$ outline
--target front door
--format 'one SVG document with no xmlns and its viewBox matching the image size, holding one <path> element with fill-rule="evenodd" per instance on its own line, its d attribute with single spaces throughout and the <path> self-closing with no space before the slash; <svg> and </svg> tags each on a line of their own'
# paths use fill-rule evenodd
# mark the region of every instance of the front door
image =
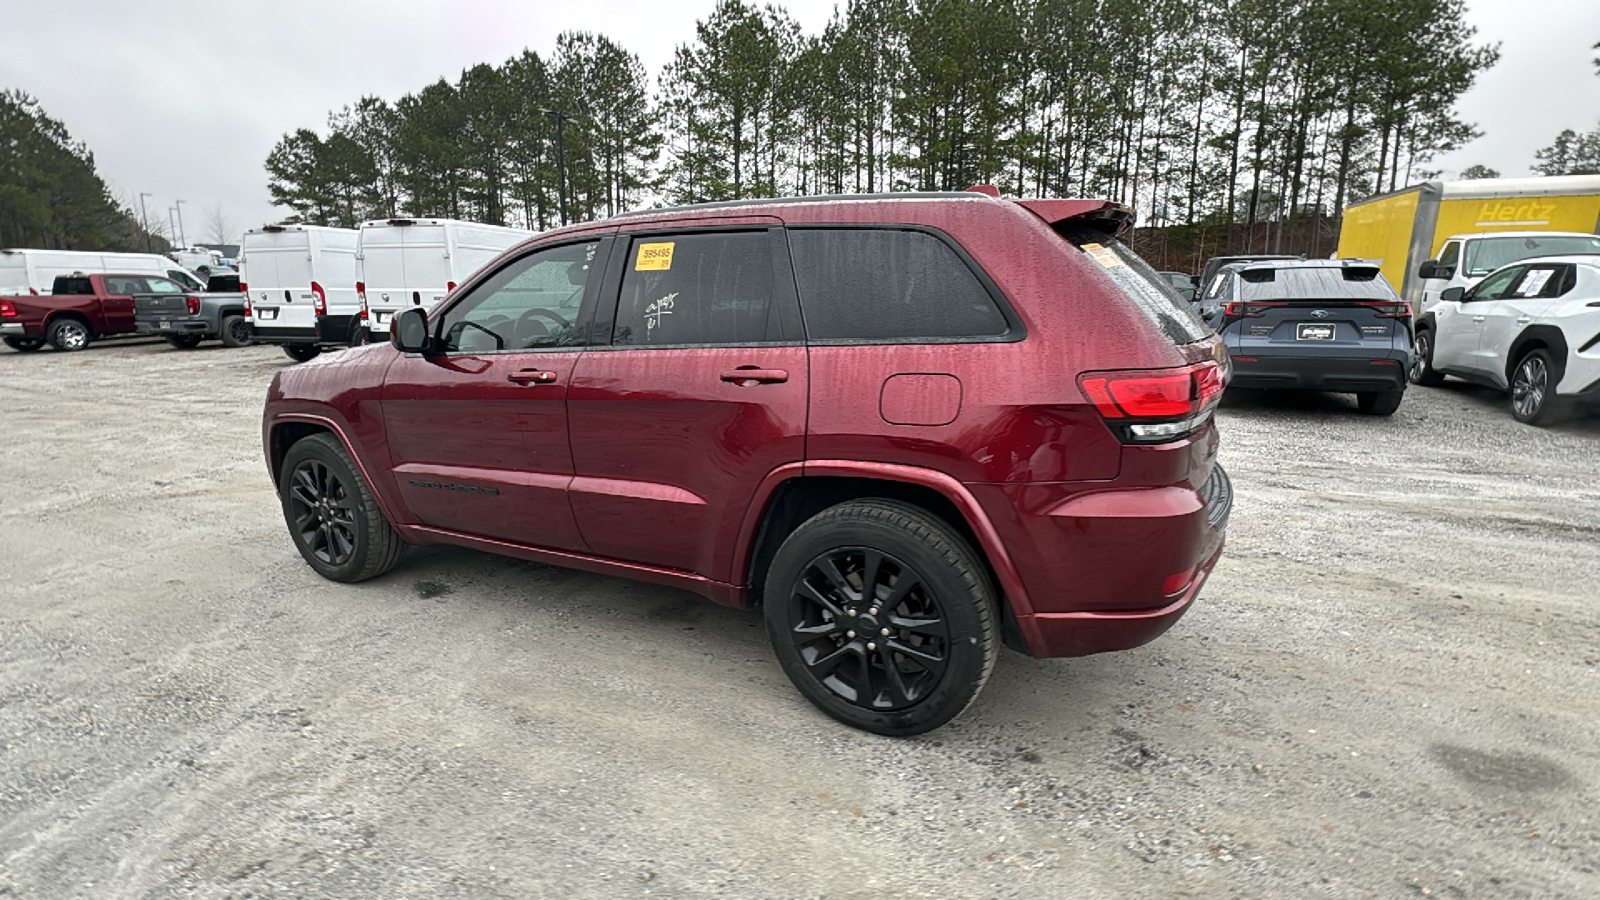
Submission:
<svg viewBox="0 0 1600 900">
<path fill-rule="evenodd" d="M 579 359 L 568 396 L 575 470 L 571 499 L 581 533 L 596 555 L 695 573 L 715 580 L 739 583 L 743 578 L 731 570 L 736 534 L 758 484 L 776 467 L 804 460 L 808 366 L 786 245 L 770 217 L 746 217 L 710 227 L 619 236 L 600 309 L 611 322 L 609 347 L 596 346 Z"/>
<path fill-rule="evenodd" d="M 136 276 L 106 276 L 103 281 L 108 295 L 101 300 L 101 310 L 106 326 L 106 334 L 119 334 L 135 331 L 135 295 L 151 292 L 150 283 L 163 280 Z"/>
<path fill-rule="evenodd" d="M 566 495 L 573 471 L 567 426 L 567 399 L 572 375 L 588 336 L 585 294 L 595 292 L 598 280 L 588 277 L 604 260 L 608 240 L 597 235 L 553 247 L 540 248 L 511 261 L 473 287 L 429 323 L 436 328 L 433 352 L 403 356 L 387 370 L 382 403 L 392 465 L 404 501 L 423 526 L 559 550 L 585 551 Z"/>
</svg>

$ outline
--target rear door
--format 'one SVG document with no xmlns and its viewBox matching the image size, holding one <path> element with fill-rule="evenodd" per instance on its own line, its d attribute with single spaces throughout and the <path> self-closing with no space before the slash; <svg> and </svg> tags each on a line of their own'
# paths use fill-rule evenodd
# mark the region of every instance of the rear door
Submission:
<svg viewBox="0 0 1600 900">
<path fill-rule="evenodd" d="M 600 329 L 609 339 L 579 359 L 569 396 L 575 475 L 570 496 L 581 532 L 594 553 L 615 559 L 696 573 L 715 580 L 738 582 L 731 566 L 735 538 L 749 501 L 763 478 L 777 467 L 804 460 L 808 385 L 807 351 L 802 341 L 793 276 L 778 221 L 768 216 L 690 222 L 670 230 L 621 235 L 607 275 Z"/>
<path fill-rule="evenodd" d="M 534 250 L 502 266 L 430 321 L 438 338 L 437 353 L 404 355 L 387 369 L 382 404 L 393 470 L 406 505 L 425 527 L 568 552 L 586 550 L 566 495 L 574 473 L 568 433 L 567 400 L 573 370 L 589 337 L 587 322 L 599 288 L 596 267 L 604 264 L 607 239 L 598 233 L 558 245 Z"/>
</svg>

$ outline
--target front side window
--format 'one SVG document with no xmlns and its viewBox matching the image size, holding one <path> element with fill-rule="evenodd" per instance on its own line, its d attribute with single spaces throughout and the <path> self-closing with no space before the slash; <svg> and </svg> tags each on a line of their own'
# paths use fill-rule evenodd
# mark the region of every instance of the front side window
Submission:
<svg viewBox="0 0 1600 900">
<path fill-rule="evenodd" d="M 795 229 L 788 232 L 808 340 L 921 340 L 998 338 L 1007 334 L 1011 327 L 992 296 L 958 254 L 940 238 L 922 231 L 859 228 Z"/>
<path fill-rule="evenodd" d="M 505 266 L 445 312 L 439 331 L 444 352 L 480 353 L 574 346 L 582 342 L 577 327 L 584 290 L 593 268 L 598 240 L 538 250 Z"/>
<path fill-rule="evenodd" d="M 1524 271 L 1526 267 L 1516 266 L 1498 272 L 1483 280 L 1473 291 L 1471 300 L 1492 300 L 1501 299 Z"/>
<path fill-rule="evenodd" d="M 721 232 L 636 236 L 628 249 L 611 343 L 622 346 L 715 345 L 762 343 L 781 339 L 776 314 L 773 248 L 768 231 Z"/>
<path fill-rule="evenodd" d="M 1440 267 L 1450 268 L 1453 269 L 1458 265 L 1460 253 L 1460 244 L 1457 242 L 1450 242 L 1445 245 L 1438 258 L 1437 263 Z"/>
</svg>

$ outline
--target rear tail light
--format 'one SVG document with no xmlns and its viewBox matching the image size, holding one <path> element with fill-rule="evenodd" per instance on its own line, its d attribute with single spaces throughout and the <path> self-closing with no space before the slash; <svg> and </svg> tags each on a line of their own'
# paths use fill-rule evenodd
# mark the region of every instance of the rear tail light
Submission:
<svg viewBox="0 0 1600 900">
<path fill-rule="evenodd" d="M 1372 310 L 1375 316 L 1382 318 L 1410 319 L 1412 315 L 1411 305 L 1407 302 L 1370 301 L 1361 303 Z"/>
<path fill-rule="evenodd" d="M 198 297 L 192 296 L 188 296 L 186 300 L 189 315 L 197 315 L 200 310 L 200 301 Z"/>
<path fill-rule="evenodd" d="M 13 303 L 9 301 L 0 301 L 0 318 L 15 318 L 20 316 Z"/>
<path fill-rule="evenodd" d="M 359 297 L 362 301 L 364 303 L 366 299 L 365 296 L 365 285 L 363 281 L 358 281 L 354 284 Z"/>
<path fill-rule="evenodd" d="M 452 292 L 456 289 L 457 283 L 453 281 L 449 281 L 447 284 L 447 293 Z"/>
<path fill-rule="evenodd" d="M 359 318 L 363 323 L 369 320 L 369 309 L 367 299 L 363 290 L 359 293 L 360 305 Z"/>
<path fill-rule="evenodd" d="M 1086 373 L 1079 378 L 1080 388 L 1113 430 L 1125 441 L 1136 443 L 1155 443 L 1176 440 L 1197 431 L 1207 423 L 1226 385 L 1224 368 L 1214 360 L 1180 368 Z"/>
<path fill-rule="evenodd" d="M 313 281 L 311 284 L 311 289 L 314 295 L 314 313 L 318 316 L 323 316 L 327 314 L 326 292 L 318 283 Z"/>
<path fill-rule="evenodd" d="M 35 288 L 29 287 L 29 294 L 33 296 L 40 296 L 39 291 Z"/>
<path fill-rule="evenodd" d="M 253 311 L 251 303 L 247 298 L 244 302 L 244 316 L 249 317 L 253 316 Z"/>
<path fill-rule="evenodd" d="M 1280 302 L 1244 302 L 1237 301 L 1227 303 L 1224 308 L 1224 316 L 1231 318 L 1258 317 L 1264 316 L 1266 309 L 1285 305 Z"/>
<path fill-rule="evenodd" d="M 240 293 L 248 294 L 249 288 L 248 284 L 243 281 L 239 281 L 239 289 Z"/>
</svg>

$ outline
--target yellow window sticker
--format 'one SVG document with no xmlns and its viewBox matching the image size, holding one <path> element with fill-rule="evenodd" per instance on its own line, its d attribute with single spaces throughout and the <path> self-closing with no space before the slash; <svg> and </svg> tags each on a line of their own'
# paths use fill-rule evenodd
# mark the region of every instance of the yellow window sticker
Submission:
<svg viewBox="0 0 1600 900">
<path fill-rule="evenodd" d="M 639 245 L 635 268 L 636 271 L 660 270 L 670 270 L 675 242 L 662 242 L 660 243 L 645 243 Z"/>
<path fill-rule="evenodd" d="M 1125 265 L 1124 263 L 1113 251 L 1098 243 L 1090 243 L 1082 245 L 1082 249 L 1105 268 L 1112 268 Z"/>
</svg>

